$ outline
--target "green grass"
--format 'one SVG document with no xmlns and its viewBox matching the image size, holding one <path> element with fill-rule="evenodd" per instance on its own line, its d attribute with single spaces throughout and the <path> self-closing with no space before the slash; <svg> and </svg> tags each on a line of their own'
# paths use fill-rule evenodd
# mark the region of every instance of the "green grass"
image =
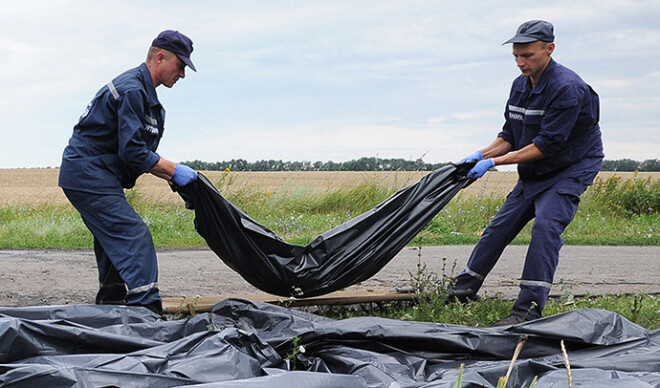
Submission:
<svg viewBox="0 0 660 388">
<path fill-rule="evenodd" d="M 345 307 L 327 307 L 318 314 L 338 319 L 360 316 L 377 316 L 401 320 L 455 324 L 476 327 L 488 327 L 506 316 L 510 312 L 514 301 L 494 297 L 478 301 L 473 301 L 465 303 L 453 303 L 447 304 L 444 299 L 438 298 L 418 303 L 414 305 L 406 305 L 394 303 L 385 305 L 364 307 L 357 309 L 349 309 Z M 651 330 L 660 329 L 660 297 L 652 295 L 634 294 L 636 295 L 618 295 L 588 296 L 577 298 L 570 302 L 559 299 L 550 299 L 546 305 L 543 314 L 546 317 L 578 309 L 590 308 L 607 310 L 620 314 L 632 322 Z"/>
<path fill-rule="evenodd" d="M 80 247 L 92 248 L 92 237 L 82 222 L 77 212 L 70 206 L 55 206 L 41 205 L 36 207 L 29 208 L 24 206 L 0 207 L 0 249 L 74 249 Z"/>
<path fill-rule="evenodd" d="M 447 298 L 452 286 L 455 263 L 451 269 L 447 269 L 447 260 L 443 258 L 444 264 L 440 275 L 430 272 L 421 258 L 416 273 L 410 273 L 411 282 L 418 297 L 414 303 L 395 303 L 371 305 L 361 305 L 356 308 L 344 306 L 328 306 L 321 309 L 318 314 L 338 319 L 360 316 L 374 316 L 402 320 L 443 323 L 481 327 L 488 327 L 508 315 L 513 306 L 513 301 L 503 299 L 499 295 L 487 296 L 478 301 L 470 301 L 466 303 L 455 302 L 447 303 Z M 562 297 L 549 299 L 542 314 L 547 317 L 577 309 L 603 309 L 618 313 L 632 322 L 651 330 L 660 329 L 660 297 L 653 295 L 636 294 L 632 295 L 612 295 L 575 297 L 568 288 L 562 288 Z"/>
<path fill-rule="evenodd" d="M 322 233 L 370 209 L 396 191 L 395 185 L 389 186 L 377 181 L 367 181 L 359 186 L 329 190 L 320 194 L 288 184 L 273 192 L 264 191 L 257 187 L 234 189 L 231 174 L 220 178 L 216 183 L 221 192 L 227 192 L 227 198 L 253 218 L 289 242 L 304 246 Z M 660 181 L 634 178 L 623 181 L 616 176 L 605 181 L 598 180 L 586 192 L 575 218 L 563 236 L 566 244 L 583 245 L 660 245 Z M 4 205 L 0 209 L 0 249 L 90 249 L 92 239 L 75 210 L 70 205 L 41 205 L 33 207 Z M 476 244 L 483 230 L 498 211 L 504 200 L 504 195 L 486 195 L 470 196 L 460 192 L 429 224 L 411 243 L 411 245 L 441 245 Z M 203 239 L 195 232 L 193 224 L 194 213 L 184 207 L 183 201 L 178 205 L 166 205 L 155 203 L 137 189 L 127 191 L 127 197 L 149 226 L 157 248 L 196 248 L 205 246 Z M 527 225 L 512 244 L 525 244 L 529 242 L 531 225 Z"/>
</svg>

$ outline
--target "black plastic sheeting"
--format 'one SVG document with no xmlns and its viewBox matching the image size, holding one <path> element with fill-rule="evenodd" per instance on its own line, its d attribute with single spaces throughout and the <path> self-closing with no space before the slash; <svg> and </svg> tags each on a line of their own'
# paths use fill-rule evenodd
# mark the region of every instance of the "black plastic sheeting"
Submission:
<svg viewBox="0 0 660 388">
<path fill-rule="evenodd" d="M 84 305 L 11 308 L 0 306 L 0 387 L 143 387 L 147 386 L 258 387 L 455 387 L 461 364 L 465 364 L 462 387 L 496 387 L 498 379 L 505 375 L 519 338 L 524 334 L 528 337 L 509 381 L 509 387 L 528 387 L 536 375 L 538 388 L 569 386 L 559 341 L 564 340 L 570 362 L 574 387 L 614 387 L 621 388 L 660 387 L 660 330 L 647 330 L 612 312 L 592 309 L 578 310 L 514 326 L 487 328 L 405 321 L 368 317 L 334 320 L 300 311 L 248 300 L 230 299 L 215 305 L 211 313 L 185 319 L 166 321 L 142 307 Z"/>
<path fill-rule="evenodd" d="M 280 296 L 311 297 L 329 293 L 370 278 L 386 265 L 409 242 L 415 237 L 460 190 L 468 186 L 473 181 L 465 176 L 473 164 L 448 165 L 434 171 L 415 183 L 397 192 L 376 207 L 321 235 L 306 246 L 291 245 L 270 230 L 255 221 L 223 197 L 214 186 L 202 173 L 198 180 L 184 187 L 175 188 L 186 202 L 187 207 L 195 210 L 195 228 L 219 258 L 251 284 L 262 291 Z"/>
</svg>

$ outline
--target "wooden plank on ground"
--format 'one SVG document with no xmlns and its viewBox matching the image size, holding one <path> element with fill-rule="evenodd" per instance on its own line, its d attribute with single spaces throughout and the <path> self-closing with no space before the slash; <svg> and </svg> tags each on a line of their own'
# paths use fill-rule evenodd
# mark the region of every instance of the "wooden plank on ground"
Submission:
<svg viewBox="0 0 660 388">
<path fill-rule="evenodd" d="M 288 298 L 264 293 L 242 294 L 224 294 L 213 296 L 204 296 L 193 298 L 188 297 L 184 298 L 163 298 L 163 308 L 165 313 L 170 314 L 174 314 L 185 311 L 193 313 L 205 312 L 209 312 L 214 305 L 224 300 L 231 298 L 238 298 L 294 307 L 314 305 L 344 305 L 375 302 L 412 301 L 415 297 L 414 293 L 393 292 L 387 289 L 383 288 L 382 289 L 364 290 L 342 290 L 330 293 L 322 296 L 307 298 Z"/>
</svg>

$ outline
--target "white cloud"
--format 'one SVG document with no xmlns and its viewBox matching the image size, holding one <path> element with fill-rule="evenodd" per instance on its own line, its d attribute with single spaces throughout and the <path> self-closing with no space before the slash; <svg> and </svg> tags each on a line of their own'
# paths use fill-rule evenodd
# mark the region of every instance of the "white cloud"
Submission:
<svg viewBox="0 0 660 388">
<path fill-rule="evenodd" d="M 487 118 L 492 120 L 502 113 L 493 109 L 488 109 L 486 110 L 459 111 L 451 113 L 451 116 L 457 119 L 462 120 L 472 120 L 484 118 Z"/>
<path fill-rule="evenodd" d="M 0 167 L 55 166 L 80 111 L 105 82 L 143 60 L 150 41 L 162 29 L 175 28 L 189 35 L 195 43 L 193 58 L 200 72 L 190 74 L 173 89 L 157 91 L 168 112 L 167 132 L 159 150 L 173 158 L 219 160 L 235 158 L 341 160 L 372 155 L 413 158 L 424 156 L 426 161 L 453 161 L 491 142 L 502 125 L 502 112 L 512 79 L 518 75 L 508 46 L 500 46 L 524 19 L 542 18 L 554 21 L 557 38 L 556 59 L 579 73 L 601 96 L 601 119 L 608 157 L 644 159 L 660 147 L 660 129 L 658 53 L 660 42 L 660 3 L 617 0 L 595 4 L 563 0 L 540 5 L 493 2 L 461 2 L 395 1 L 221 2 L 129 1 L 103 2 L 26 0 L 4 2 L 0 20 L 0 52 L 3 56 L 0 104 L 3 140 L 0 144 Z"/>
<path fill-rule="evenodd" d="M 640 161 L 651 159 L 660 159 L 660 155 L 657 144 L 650 144 L 646 142 L 607 142 L 604 146 L 606 159 L 610 160 L 629 159 Z"/>
</svg>

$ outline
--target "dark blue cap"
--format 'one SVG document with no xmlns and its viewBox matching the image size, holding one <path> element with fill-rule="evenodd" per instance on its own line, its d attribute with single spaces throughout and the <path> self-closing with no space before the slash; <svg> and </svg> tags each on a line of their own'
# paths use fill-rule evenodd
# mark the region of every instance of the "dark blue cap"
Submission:
<svg viewBox="0 0 660 388">
<path fill-rule="evenodd" d="M 541 20 L 531 20 L 520 25 L 514 37 L 503 43 L 503 44 L 514 43 L 528 43 L 537 41 L 548 42 L 554 42 L 554 26 L 549 22 Z"/>
<path fill-rule="evenodd" d="M 160 48 L 169 51 L 173 53 L 195 72 L 196 69 L 190 58 L 190 56 L 193 50 L 193 41 L 180 32 L 172 30 L 165 30 L 158 35 L 152 42 L 152 46 Z"/>
</svg>

